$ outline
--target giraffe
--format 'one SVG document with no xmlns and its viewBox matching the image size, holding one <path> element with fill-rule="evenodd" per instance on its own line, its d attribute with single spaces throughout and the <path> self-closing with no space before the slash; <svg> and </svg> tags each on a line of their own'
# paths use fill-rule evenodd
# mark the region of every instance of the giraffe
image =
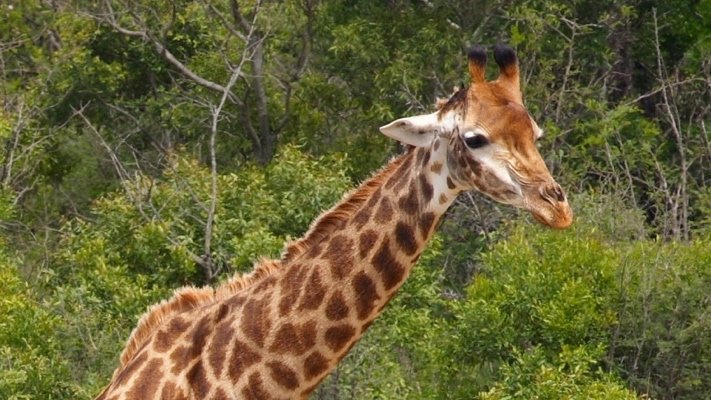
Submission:
<svg viewBox="0 0 711 400">
<path fill-rule="evenodd" d="M 177 290 L 172 299 L 151 307 L 131 334 L 112 379 L 97 399 L 106 400 L 155 399 L 305 399 L 348 352 L 403 284 L 443 214 L 461 191 L 476 190 L 499 202 L 528 210 L 539 223 L 562 230 L 572 223 L 572 212 L 562 189 L 551 176 L 534 142 L 543 134 L 522 103 L 517 56 L 510 47 L 498 45 L 493 49 L 500 76 L 494 81 L 485 81 L 486 51 L 479 47 L 468 51 L 468 62 L 471 84 L 440 103 L 435 113 L 402 118 L 380 128 L 384 134 L 407 145 L 407 149 L 314 221 L 305 236 L 288 244 L 279 260 L 261 260 L 250 275 L 233 278 L 214 289 L 189 287 Z"/>
</svg>

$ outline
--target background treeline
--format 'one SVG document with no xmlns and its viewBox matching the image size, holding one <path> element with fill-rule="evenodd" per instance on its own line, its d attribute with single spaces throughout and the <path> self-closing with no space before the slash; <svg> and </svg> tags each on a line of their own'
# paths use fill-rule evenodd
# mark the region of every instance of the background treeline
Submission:
<svg viewBox="0 0 711 400">
<path fill-rule="evenodd" d="M 540 147 L 554 175 L 569 192 L 577 215 L 573 229 L 558 233 L 538 227 L 520 212 L 493 205 L 477 194 L 461 195 L 404 289 L 363 340 L 313 397 L 319 399 L 707 399 L 711 390 L 711 18 L 710 0 L 470 0 L 377 1 L 295 0 L 273 1 L 233 0 L 155 1 L 22 0 L 0 2 L 0 399 L 91 399 L 108 381 L 127 336 L 145 309 L 183 284 L 215 284 L 240 271 L 248 271 L 259 256 L 278 256 L 284 241 L 300 236 L 314 217 L 398 151 L 398 146 L 378 133 L 377 127 L 401 116 L 432 111 L 434 102 L 467 82 L 465 49 L 474 44 L 511 43 L 518 51 L 527 106 L 546 133 Z"/>
</svg>

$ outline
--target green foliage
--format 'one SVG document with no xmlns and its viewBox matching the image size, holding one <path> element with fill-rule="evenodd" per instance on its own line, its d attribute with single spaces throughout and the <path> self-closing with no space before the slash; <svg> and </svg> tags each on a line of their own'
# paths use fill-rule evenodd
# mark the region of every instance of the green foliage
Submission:
<svg viewBox="0 0 711 400">
<path fill-rule="evenodd" d="M 622 374 L 635 389 L 649 394 L 653 398 L 671 398 L 675 396 L 687 399 L 704 399 L 711 391 L 711 383 L 708 367 L 711 356 L 711 329 L 709 289 L 711 282 L 711 257 L 709 240 L 705 239 L 686 244 L 674 243 L 661 243 L 653 241 L 634 243 L 623 250 L 620 265 L 620 293 L 615 305 L 619 314 L 619 324 L 616 328 L 610 350 Z"/>
<path fill-rule="evenodd" d="M 75 220 L 65 226 L 57 267 L 91 271 L 106 264 L 126 268 L 128 273 L 144 275 L 151 283 L 170 287 L 189 282 L 200 282 L 202 273 L 190 255 L 203 255 L 205 227 L 211 196 L 210 171 L 193 160 L 175 155 L 171 168 L 160 178 L 140 176 L 124 183 L 124 189 L 96 201 L 89 221 Z M 343 159 L 309 158 L 294 147 L 285 146 L 272 164 L 265 169 L 247 165 L 237 173 L 217 175 L 217 205 L 212 235 L 214 246 L 212 258 L 223 268 L 246 272 L 257 258 L 277 256 L 285 241 L 303 233 L 311 220 L 321 211 L 335 202 L 350 184 L 342 165 Z"/>
<path fill-rule="evenodd" d="M 612 375 L 595 368 L 596 360 L 600 357 L 602 352 L 598 349 L 590 349 L 583 347 L 570 348 L 564 347 L 559 355 L 551 362 L 538 347 L 523 354 L 516 354 L 514 363 L 504 365 L 501 369 L 502 378 L 487 392 L 481 394 L 479 398 L 483 400 L 532 399 L 542 400 L 546 399 L 607 400 L 633 400 L 638 398 L 634 393 L 624 388 L 619 380 Z"/>
<path fill-rule="evenodd" d="M 525 225 L 514 228 L 509 237 L 498 243 L 481 257 L 483 272 L 477 276 L 468 289 L 466 301 L 454 305 L 457 312 L 456 345 L 451 347 L 450 358 L 474 376 L 488 370 L 500 379 L 502 394 L 525 384 L 508 382 L 528 374 L 532 385 L 538 380 L 537 374 L 548 372 L 546 368 L 566 370 L 564 353 L 569 350 L 599 356 L 599 349 L 604 347 L 610 330 L 616 322 L 614 310 L 609 306 L 615 295 L 615 253 L 588 232 L 556 232 Z M 471 397 L 485 388 L 474 385 L 462 385 L 461 398 Z M 585 370 L 579 372 L 581 381 L 595 378 Z M 584 363 L 571 368 L 587 368 L 589 363 Z M 564 380 L 563 375 L 553 379 Z M 540 371 L 538 366 L 547 366 Z"/>
<path fill-rule="evenodd" d="M 30 287 L 18 276 L 16 260 L 10 257 L 4 250 L 0 249 L 0 314 L 2 318 L 0 322 L 0 397 L 9 400 L 32 399 L 54 399 L 69 398 L 76 392 L 70 376 L 70 364 L 63 359 L 61 351 L 63 344 L 55 334 L 60 323 L 59 319 L 38 302 L 38 297 Z"/>
<path fill-rule="evenodd" d="M 0 186 L 0 221 L 9 221 L 14 217 L 15 209 L 12 203 L 14 197 L 14 193 L 7 189 Z M 1 237 L 0 239 L 0 245 L 4 245 Z"/>
</svg>

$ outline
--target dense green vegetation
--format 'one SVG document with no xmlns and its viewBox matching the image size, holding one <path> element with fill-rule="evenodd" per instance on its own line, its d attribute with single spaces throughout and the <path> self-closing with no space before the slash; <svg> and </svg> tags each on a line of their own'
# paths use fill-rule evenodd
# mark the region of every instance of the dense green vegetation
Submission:
<svg viewBox="0 0 711 400">
<path fill-rule="evenodd" d="M 438 234 L 395 301 L 313 397 L 320 399 L 631 399 L 706 399 L 711 391 L 711 30 L 711 0 L 585 0 L 275 1 L 138 1 L 24 0 L 0 4 L 0 399 L 91 399 L 109 379 L 128 334 L 146 308 L 183 284 L 215 284 L 238 271 L 247 271 L 258 257 L 278 255 L 284 242 L 302 234 L 315 216 L 399 150 L 396 144 L 379 134 L 377 127 L 402 116 L 431 111 L 436 100 L 467 81 L 465 50 L 472 44 L 510 43 L 519 53 L 526 104 L 546 133 L 540 148 L 554 175 L 570 194 L 576 214 L 574 227 L 560 233 L 541 228 L 517 211 L 493 205 L 479 195 L 462 196 L 448 214 Z"/>
</svg>

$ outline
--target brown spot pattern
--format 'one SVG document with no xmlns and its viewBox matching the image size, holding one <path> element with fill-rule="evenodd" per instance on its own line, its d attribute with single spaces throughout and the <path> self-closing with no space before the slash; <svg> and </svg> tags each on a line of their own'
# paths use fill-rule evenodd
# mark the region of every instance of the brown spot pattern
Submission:
<svg viewBox="0 0 711 400">
<path fill-rule="evenodd" d="M 278 306 L 279 310 L 279 315 L 283 317 L 290 313 L 292 309 L 297 302 L 300 290 L 306 277 L 306 270 L 302 265 L 299 264 L 291 266 L 280 282 L 280 286 L 282 295 Z"/>
<path fill-rule="evenodd" d="M 422 163 L 422 165 L 426 165 L 429 162 L 431 154 L 426 148 L 422 148 L 422 150 L 420 151 L 424 152 Z"/>
<path fill-rule="evenodd" d="M 408 255 L 412 255 L 416 252 L 418 247 L 413 228 L 409 225 L 401 221 L 396 224 L 395 232 L 395 236 L 396 242 L 401 249 Z"/>
<path fill-rule="evenodd" d="M 385 289 L 390 290 L 403 280 L 405 272 L 405 268 L 395 259 L 389 247 L 389 240 L 385 239 L 379 249 L 373 257 L 372 262 L 377 271 L 380 273 Z"/>
<path fill-rule="evenodd" d="M 151 398 L 155 397 L 159 385 L 161 381 L 161 377 L 163 373 L 163 360 L 155 358 L 149 361 L 146 366 L 137 377 L 131 389 L 128 393 L 129 397 L 138 398 Z"/>
<path fill-rule="evenodd" d="M 417 213 L 419 204 L 417 195 L 417 191 L 413 188 L 399 199 L 398 202 L 399 207 L 404 211 L 409 214 L 413 214 Z"/>
<path fill-rule="evenodd" d="M 337 235 L 330 239 L 327 249 L 323 257 L 328 263 L 332 274 L 335 279 L 340 280 L 348 276 L 353 267 L 354 259 L 355 244 L 353 240 L 343 235 Z"/>
<path fill-rule="evenodd" d="M 210 316 L 206 315 L 198 321 L 193 330 L 188 335 L 188 342 L 191 343 L 190 348 L 190 359 L 197 358 L 202 353 L 206 343 L 210 334 L 210 329 L 213 325 Z"/>
<path fill-rule="evenodd" d="M 241 306 L 243 306 L 246 301 L 246 297 L 245 296 L 235 295 L 226 300 L 225 303 L 228 307 L 231 307 L 234 311 L 234 309 L 241 308 Z"/>
<path fill-rule="evenodd" d="M 304 351 L 316 345 L 316 320 L 311 320 L 302 324 L 299 333 L 299 338 L 301 342 Z"/>
<path fill-rule="evenodd" d="M 292 390 L 298 387 L 299 383 L 298 378 L 296 374 L 291 368 L 287 367 L 284 363 L 276 361 L 271 361 L 266 364 L 270 371 L 271 376 L 274 381 L 287 389 Z"/>
<path fill-rule="evenodd" d="M 374 245 L 378 238 L 378 234 L 372 229 L 368 229 L 361 234 L 359 240 L 359 255 L 362 259 L 367 257 Z"/>
<path fill-rule="evenodd" d="M 438 174 L 440 174 L 442 170 L 443 165 L 441 162 L 437 161 L 436 161 L 431 165 L 430 169 L 433 173 Z"/>
<path fill-rule="evenodd" d="M 307 380 L 310 380 L 318 376 L 327 370 L 328 366 L 328 361 L 323 355 L 316 351 L 315 351 L 306 358 L 304 362 L 304 373 Z"/>
<path fill-rule="evenodd" d="M 419 176 L 419 182 L 423 199 L 425 203 L 431 201 L 433 197 L 434 191 L 433 185 L 428 181 L 427 177 L 424 173 Z"/>
<path fill-rule="evenodd" d="M 126 365 L 126 367 L 121 371 L 117 377 L 116 382 L 116 386 L 121 386 L 125 384 L 128 379 L 133 376 L 135 372 L 143 366 L 146 361 L 148 357 L 146 352 L 144 351 Z"/>
<path fill-rule="evenodd" d="M 218 308 L 218 309 L 215 314 L 215 319 L 214 317 L 213 323 L 217 324 L 218 323 L 225 317 L 228 315 L 229 311 L 229 307 L 226 303 L 221 303 Z"/>
<path fill-rule="evenodd" d="M 243 333 L 255 343 L 259 347 L 263 347 L 266 333 L 270 330 L 271 322 L 269 316 L 269 309 L 268 298 L 260 300 L 253 299 L 247 302 L 244 307 L 243 314 L 240 324 Z"/>
<path fill-rule="evenodd" d="M 382 224 L 389 222 L 391 220 L 393 213 L 393 208 L 391 202 L 387 197 L 382 198 L 377 211 L 375 215 L 375 222 Z"/>
<path fill-rule="evenodd" d="M 190 325 L 181 318 L 177 317 L 170 320 L 166 327 L 158 331 L 153 340 L 153 348 L 156 352 L 163 353 L 169 350 L 173 345 L 176 339 L 178 339 Z"/>
<path fill-rule="evenodd" d="M 327 318 L 334 321 L 342 319 L 348 317 L 349 309 L 342 294 L 340 290 L 336 290 L 332 295 L 329 300 L 327 304 L 326 310 L 326 314 Z"/>
<path fill-rule="evenodd" d="M 370 220 L 371 214 L 371 209 L 367 207 L 362 207 L 359 212 L 357 212 L 353 218 L 354 223 L 358 229 L 362 229 L 368 222 Z"/>
<path fill-rule="evenodd" d="M 368 317 L 374 308 L 376 302 L 380 299 L 375 284 L 371 278 L 366 273 L 361 271 L 354 278 L 352 285 L 354 292 L 354 296 L 356 300 L 356 307 L 358 318 L 362 320 Z"/>
<path fill-rule="evenodd" d="M 274 286 L 276 282 L 276 278 L 272 277 L 274 276 L 270 276 L 265 278 L 255 287 L 254 288 L 253 293 L 257 294 L 258 293 L 265 291 Z"/>
<path fill-rule="evenodd" d="M 322 253 L 323 249 L 323 247 L 319 244 L 315 244 L 310 248 L 306 254 L 306 258 L 313 259 L 317 257 Z"/>
<path fill-rule="evenodd" d="M 279 354 L 290 353 L 299 354 L 302 350 L 300 341 L 298 337 L 296 329 L 294 325 L 290 323 L 285 323 L 278 331 L 268 351 Z"/>
<path fill-rule="evenodd" d="M 382 195 L 382 189 L 378 188 L 370 197 L 366 204 L 367 209 L 368 208 L 373 208 L 381 197 Z"/>
<path fill-rule="evenodd" d="M 342 324 L 330 328 L 326 331 L 325 336 L 326 343 L 332 351 L 337 352 L 345 347 L 346 344 L 355 336 L 356 332 L 355 328 L 350 325 L 346 324 Z"/>
<path fill-rule="evenodd" d="M 411 167 L 412 162 L 413 158 L 412 156 L 404 156 L 406 157 L 401 164 L 391 176 L 388 180 L 385 185 L 385 189 L 392 189 L 396 183 L 401 182 L 402 178 L 407 176 Z"/>
<path fill-rule="evenodd" d="M 416 160 L 416 164 L 422 165 L 421 164 L 423 163 L 423 159 L 426 153 L 427 153 L 423 148 L 419 148 L 417 149 Z M 421 134 L 425 133 L 423 132 L 425 131 L 420 131 Z"/>
<path fill-rule="evenodd" d="M 399 181 L 394 186 L 392 189 L 394 193 L 400 193 L 403 189 L 404 188 L 408 186 L 411 180 L 411 171 L 408 171 L 408 173 L 400 177 Z"/>
<path fill-rule="evenodd" d="M 439 203 L 440 205 L 444 204 L 448 201 L 448 197 L 443 193 L 439 195 Z"/>
<path fill-rule="evenodd" d="M 208 380 L 206 371 L 203 365 L 202 366 L 202 361 L 198 361 L 187 373 L 186 378 L 190 386 L 194 391 L 198 398 L 206 398 L 206 397 L 210 390 L 211 386 Z M 145 396 L 142 398 L 151 398 L 151 396 Z"/>
<path fill-rule="evenodd" d="M 419 224 L 421 232 L 424 238 L 427 238 L 434 223 L 435 217 L 434 213 L 430 212 L 425 212 L 420 217 L 420 224 Z"/>
<path fill-rule="evenodd" d="M 481 165 L 479 162 L 472 158 L 468 156 L 464 158 L 468 167 L 471 171 L 472 173 L 476 175 L 480 175 L 482 171 Z"/>
<path fill-rule="evenodd" d="M 187 400 L 187 397 L 183 391 L 177 388 L 177 386 L 172 382 L 166 381 L 161 392 L 160 399 Z"/>
<path fill-rule="evenodd" d="M 381 196 L 381 190 L 379 187 L 371 196 L 367 203 L 363 205 L 353 218 L 353 223 L 356 225 L 357 229 L 361 229 L 367 224 L 370 219 L 372 215 L 372 211 L 378 200 Z"/>
<path fill-rule="evenodd" d="M 451 190 L 452 190 L 456 188 L 456 186 L 450 177 L 447 177 L 446 179 L 447 187 Z"/>
<path fill-rule="evenodd" d="M 256 371 L 249 376 L 248 381 L 248 385 L 242 389 L 242 394 L 246 400 L 263 400 L 271 398 L 268 393 L 265 389 L 261 378 Z"/>
<path fill-rule="evenodd" d="M 308 282 L 304 289 L 298 309 L 301 310 L 314 310 L 318 308 L 323 301 L 323 298 L 325 294 L 325 290 L 319 270 L 314 268 Z"/>
<path fill-rule="evenodd" d="M 222 323 L 217 326 L 210 347 L 209 359 L 210 365 L 214 371 L 215 375 L 219 377 L 222 373 L 222 371 L 229 347 L 231 341 L 234 334 L 234 330 L 229 323 Z"/>
<path fill-rule="evenodd" d="M 228 368 L 228 372 L 233 383 L 237 383 L 241 376 L 247 368 L 261 360 L 261 356 L 257 353 L 249 349 L 246 344 L 236 339 L 232 349 L 232 353 Z"/>
<path fill-rule="evenodd" d="M 172 364 L 171 372 L 174 374 L 179 374 L 183 370 L 184 366 L 188 364 L 194 357 L 191 356 L 190 348 L 186 345 L 182 345 L 177 347 L 171 352 L 170 357 Z"/>
<path fill-rule="evenodd" d="M 310 321 L 299 326 L 289 323 L 284 324 L 277 332 L 271 345 L 269 351 L 279 354 L 287 354 L 285 353 L 299 354 L 311 347 L 315 345 L 316 337 L 316 321 Z"/>
<path fill-rule="evenodd" d="M 220 388 L 218 388 L 213 397 L 214 399 L 215 400 L 230 400 L 225 391 Z"/>
</svg>

